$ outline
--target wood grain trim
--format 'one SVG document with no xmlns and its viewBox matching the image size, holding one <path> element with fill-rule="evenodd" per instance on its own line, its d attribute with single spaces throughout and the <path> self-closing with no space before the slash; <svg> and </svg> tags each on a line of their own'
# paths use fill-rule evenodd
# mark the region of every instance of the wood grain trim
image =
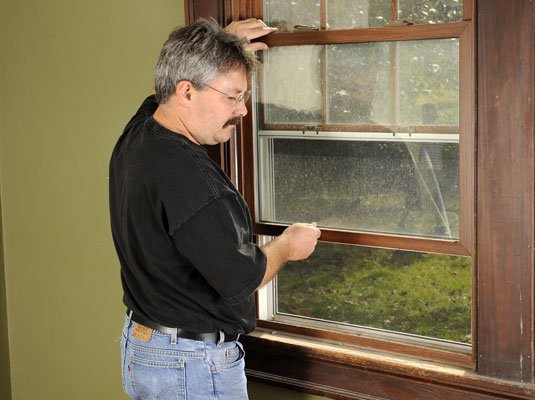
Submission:
<svg viewBox="0 0 535 400">
<path fill-rule="evenodd" d="M 393 27 L 369 28 L 337 30 L 323 30 L 304 32 L 280 33 L 270 34 L 261 40 L 270 46 L 313 45 L 376 42 L 427 39 L 451 38 L 460 36 L 469 22 L 463 21 L 462 22 L 448 23 L 432 25 L 416 25 Z"/>
<path fill-rule="evenodd" d="M 458 241 L 453 241 L 404 236 L 399 236 L 359 232 L 337 230 L 321 229 L 322 233 L 321 237 L 321 241 L 330 242 L 351 244 L 374 247 L 426 252 L 466 256 L 470 256 L 470 251 L 466 248 Z M 286 227 L 285 225 L 279 225 L 259 223 L 253 223 L 253 230 L 256 235 L 276 236 L 280 235 Z"/>
<path fill-rule="evenodd" d="M 534 98 L 535 3 L 525 1 L 485 0 L 478 2 L 478 187 L 477 236 L 478 308 L 478 369 L 481 374 L 526 382 L 535 382 L 534 326 L 535 294 L 534 290 L 535 268 L 534 255 L 535 225 L 534 173 L 535 169 Z"/>
<path fill-rule="evenodd" d="M 293 324 L 292 325 L 274 321 L 257 320 L 257 327 L 273 332 L 285 332 L 294 334 L 309 338 L 314 338 L 352 345 L 411 356 L 431 361 L 435 361 L 464 368 L 472 369 L 476 366 L 470 355 L 451 352 L 389 341 L 375 339 L 373 338 L 342 333 L 300 326 Z"/>
<path fill-rule="evenodd" d="M 305 382 L 303 388 L 325 390 L 327 385 L 337 389 L 332 393 L 325 391 L 320 395 L 341 399 L 437 400 L 531 399 L 535 398 L 535 385 L 503 380 L 482 376 L 467 368 L 454 367 L 439 363 L 434 363 L 412 357 L 403 357 L 387 352 L 368 351 L 360 348 L 338 346 L 334 343 L 318 341 L 302 340 L 295 336 L 272 334 L 263 330 L 259 330 L 241 338 L 247 353 L 247 369 L 256 371 L 257 377 L 262 374 L 281 377 L 273 381 L 289 383 L 293 380 Z"/>
</svg>

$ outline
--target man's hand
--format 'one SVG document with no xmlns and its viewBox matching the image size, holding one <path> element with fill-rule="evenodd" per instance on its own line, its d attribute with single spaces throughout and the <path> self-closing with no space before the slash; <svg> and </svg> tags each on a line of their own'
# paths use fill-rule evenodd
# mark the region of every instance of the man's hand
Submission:
<svg viewBox="0 0 535 400">
<path fill-rule="evenodd" d="M 287 246 L 287 252 L 286 256 L 288 261 L 294 261 L 308 258 L 314 250 L 321 233 L 321 231 L 317 228 L 317 224 L 315 222 L 311 224 L 296 223 L 285 229 L 282 234 L 280 239 L 285 239 Z"/>
<path fill-rule="evenodd" d="M 261 37 L 277 31 L 277 28 L 267 27 L 263 21 L 255 18 L 250 18 L 250 19 L 239 21 L 234 21 L 223 29 L 227 32 L 235 35 L 241 38 L 245 38 L 248 42 L 253 39 Z M 263 42 L 254 42 L 246 45 L 245 48 L 250 51 L 264 50 L 269 47 Z"/>
<path fill-rule="evenodd" d="M 266 273 L 259 287 L 260 288 L 272 279 L 284 265 L 287 261 L 295 261 L 305 259 L 311 255 L 314 250 L 321 233 L 316 223 L 309 224 L 301 223 L 295 223 L 284 230 L 282 234 L 263 246 L 262 249 L 266 255 L 267 259 Z"/>
</svg>

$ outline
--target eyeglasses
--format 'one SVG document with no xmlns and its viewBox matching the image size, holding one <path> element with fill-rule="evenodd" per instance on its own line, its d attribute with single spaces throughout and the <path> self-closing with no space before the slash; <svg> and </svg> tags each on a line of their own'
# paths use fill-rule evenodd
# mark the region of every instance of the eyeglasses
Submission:
<svg viewBox="0 0 535 400">
<path fill-rule="evenodd" d="M 243 101 L 245 103 L 249 99 L 251 95 L 251 91 L 247 91 L 245 92 L 241 95 L 237 97 L 231 96 L 209 85 L 201 83 L 203 85 L 218 92 L 222 94 L 228 98 L 234 101 L 234 106 L 236 109 L 239 105 L 239 103 Z"/>
</svg>

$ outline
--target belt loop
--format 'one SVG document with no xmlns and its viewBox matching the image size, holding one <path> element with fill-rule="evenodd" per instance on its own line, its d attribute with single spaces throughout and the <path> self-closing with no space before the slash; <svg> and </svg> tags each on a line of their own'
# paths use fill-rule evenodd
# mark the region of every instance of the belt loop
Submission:
<svg viewBox="0 0 535 400">
<path fill-rule="evenodd" d="M 131 321 L 132 316 L 133 312 L 132 310 L 128 310 L 128 315 L 127 313 L 128 321 L 128 327 L 130 327 Z"/>
<path fill-rule="evenodd" d="M 219 339 L 217 343 L 217 346 L 220 347 L 221 345 L 225 340 L 225 333 L 221 330 L 219 330 Z"/>
<path fill-rule="evenodd" d="M 176 345 L 177 343 L 177 336 L 178 328 L 174 328 L 172 329 L 171 338 L 171 343 L 172 345 Z"/>
</svg>

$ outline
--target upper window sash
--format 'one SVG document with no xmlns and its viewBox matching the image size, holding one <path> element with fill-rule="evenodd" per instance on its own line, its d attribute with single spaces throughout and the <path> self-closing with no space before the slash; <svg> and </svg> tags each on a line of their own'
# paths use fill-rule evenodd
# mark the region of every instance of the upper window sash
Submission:
<svg viewBox="0 0 535 400">
<path fill-rule="evenodd" d="M 356 43 L 447 38 L 460 38 L 459 115 L 459 127 L 446 127 L 454 134 L 459 134 L 461 151 L 459 165 L 460 170 L 469 172 L 460 177 L 460 216 L 461 222 L 459 240 L 448 240 L 363 232 L 348 231 L 341 229 L 322 229 L 322 240 L 352 244 L 459 255 L 472 255 L 473 218 L 474 212 L 473 181 L 474 177 L 473 166 L 473 78 L 473 44 L 471 16 L 471 2 L 465 2 L 463 21 L 436 24 L 329 30 L 304 31 L 273 34 L 261 39 L 271 47 L 278 46 L 314 45 L 345 43 Z M 255 189 L 255 176 L 244 171 L 252 171 L 257 161 L 256 137 L 246 135 L 242 138 L 244 146 L 250 150 L 249 154 L 245 153 L 241 161 L 245 167 L 242 171 L 243 180 L 242 188 L 253 215 L 254 233 L 264 235 L 279 235 L 286 225 L 258 222 L 257 203 Z M 297 130 L 301 127 L 283 127 L 277 124 L 271 126 L 247 116 L 251 130 L 255 124 L 257 132 L 264 129 L 271 130 Z M 357 127 L 330 126 L 325 124 L 320 127 L 322 131 L 392 131 L 387 128 L 367 129 L 370 127 Z M 424 127 L 425 132 L 431 132 L 428 127 Z M 445 134 L 444 129 L 439 130 Z"/>
</svg>

